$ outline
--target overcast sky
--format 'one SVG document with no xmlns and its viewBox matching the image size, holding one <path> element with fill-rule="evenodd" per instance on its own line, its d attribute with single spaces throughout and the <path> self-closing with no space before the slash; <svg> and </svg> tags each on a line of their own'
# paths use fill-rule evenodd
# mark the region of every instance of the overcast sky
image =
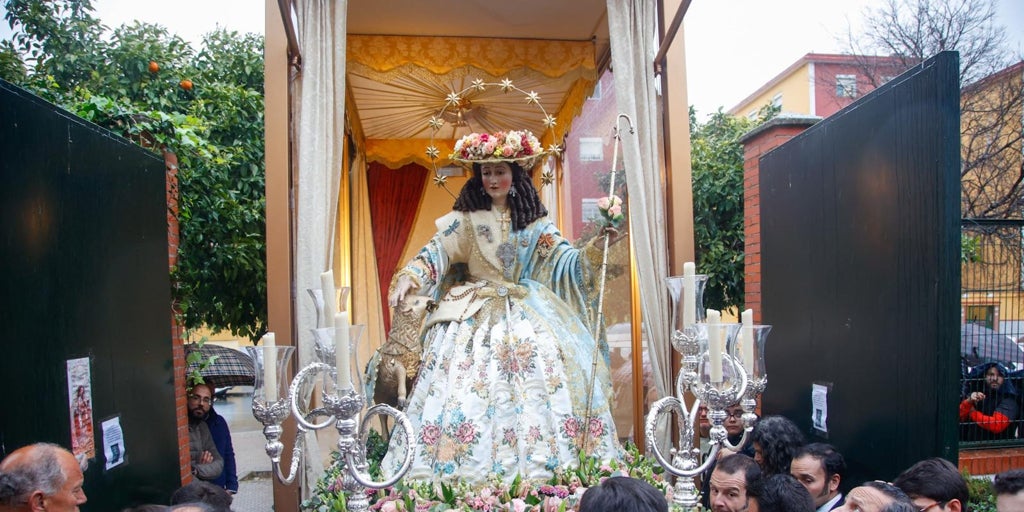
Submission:
<svg viewBox="0 0 1024 512">
<path fill-rule="evenodd" d="M 684 20 L 689 101 L 697 110 L 700 119 L 720 108 L 730 109 L 807 53 L 840 53 L 843 47 L 836 39 L 846 33 L 848 24 L 857 30 L 865 7 L 878 7 L 883 0 L 693 0 Z M 1024 0 L 998 0 L 998 22 L 1005 26 L 1008 38 L 1019 56 L 1024 53 Z"/>
<path fill-rule="evenodd" d="M 857 28 L 864 6 L 878 6 L 881 0 L 693 0 L 684 21 L 687 61 L 689 102 L 696 107 L 701 118 L 722 107 L 727 110 L 807 53 L 837 53 L 842 49 L 835 39 L 845 32 L 848 22 Z M 187 40 L 199 42 L 203 34 L 220 25 L 239 32 L 264 33 L 264 1 L 258 0 L 92 0 L 97 16 L 106 26 L 115 27 L 134 19 L 161 24 Z M 999 21 L 1004 25 L 1018 55 L 1024 55 L 1024 0 L 998 0 Z M 9 37 L 10 32 L 5 22 L 0 21 L 0 36 Z"/>
</svg>

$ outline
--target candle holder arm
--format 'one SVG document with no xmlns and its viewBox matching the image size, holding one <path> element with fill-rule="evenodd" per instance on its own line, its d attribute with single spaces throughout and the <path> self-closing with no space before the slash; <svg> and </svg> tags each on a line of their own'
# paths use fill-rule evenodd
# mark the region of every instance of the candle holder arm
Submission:
<svg viewBox="0 0 1024 512">
<path fill-rule="evenodd" d="M 652 442 L 649 447 L 656 459 L 666 471 L 678 477 L 692 478 L 704 472 L 710 464 L 716 458 L 721 446 L 717 444 L 712 446 L 711 452 L 702 464 L 696 464 L 697 457 L 687 453 L 680 455 L 679 450 L 672 448 L 673 461 L 669 461 L 660 450 L 656 442 Z M 659 418 L 662 414 L 669 413 L 674 410 L 683 417 L 689 416 L 684 410 L 680 400 L 672 395 L 658 400 L 652 406 L 647 418 L 645 429 L 645 433 L 648 439 L 657 439 L 654 433 Z M 683 452 L 690 452 L 693 448 L 684 448 Z M 678 462 L 682 462 L 682 467 L 676 466 Z M 686 440 L 692 443 L 692 439 Z"/>
<path fill-rule="evenodd" d="M 366 440 L 371 428 L 369 424 L 371 418 L 377 415 L 390 416 L 400 427 L 392 430 L 393 434 L 400 429 L 405 437 L 406 455 L 402 465 L 391 478 L 380 482 L 374 481 L 366 471 L 365 451 L 349 450 L 345 452 L 345 460 L 350 470 L 350 474 L 355 481 L 364 487 L 375 489 L 381 489 L 393 486 L 407 473 L 411 466 L 416 449 L 415 438 L 412 424 L 407 415 L 386 404 L 378 404 L 368 409 L 360 424 L 359 435 L 361 441 L 360 446 L 365 446 Z"/>
<path fill-rule="evenodd" d="M 331 425 L 335 422 L 335 416 L 329 412 L 328 408 L 317 408 L 311 411 L 306 412 L 299 409 L 300 398 L 299 394 L 306 379 L 320 372 L 330 373 L 333 369 L 331 366 L 323 363 L 313 363 L 308 365 L 298 372 L 290 385 L 289 392 L 292 413 L 303 430 L 310 431 L 319 430 Z M 309 420 L 321 414 L 328 416 L 322 423 L 315 423 Z"/>
</svg>

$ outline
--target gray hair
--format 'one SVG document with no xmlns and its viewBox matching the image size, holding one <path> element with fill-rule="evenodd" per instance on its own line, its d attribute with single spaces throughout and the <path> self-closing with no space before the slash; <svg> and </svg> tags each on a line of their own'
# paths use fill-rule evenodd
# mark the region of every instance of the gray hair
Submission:
<svg viewBox="0 0 1024 512">
<path fill-rule="evenodd" d="M 26 503 L 33 492 L 40 491 L 47 496 L 51 496 L 59 492 L 66 482 L 67 477 L 61 466 L 59 456 L 65 449 L 53 443 L 35 443 L 33 447 L 33 462 L 20 464 L 0 473 L 0 504 L 11 506 Z"/>
</svg>

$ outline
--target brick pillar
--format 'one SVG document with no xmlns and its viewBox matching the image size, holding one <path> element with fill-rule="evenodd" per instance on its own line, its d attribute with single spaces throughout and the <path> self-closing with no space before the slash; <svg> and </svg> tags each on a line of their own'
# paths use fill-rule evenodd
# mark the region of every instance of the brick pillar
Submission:
<svg viewBox="0 0 1024 512">
<path fill-rule="evenodd" d="M 760 157 L 791 139 L 819 121 L 821 117 L 809 116 L 781 116 L 774 118 L 743 136 L 740 141 L 744 147 L 744 267 L 745 307 L 752 309 L 755 323 L 761 323 L 761 252 L 759 166 Z"/>
<path fill-rule="evenodd" d="M 171 333 L 177 426 L 179 453 L 179 466 L 182 485 L 189 483 L 192 477 L 189 444 L 185 387 L 185 363 L 184 345 L 185 335 L 183 325 L 179 322 L 180 312 L 176 303 L 172 303 L 170 314 L 172 329 Z M 168 238 L 168 257 L 169 269 L 173 269 L 177 264 L 179 237 L 179 214 L 178 162 L 176 154 L 164 151 L 164 156 L 166 175 L 166 190 Z"/>
</svg>

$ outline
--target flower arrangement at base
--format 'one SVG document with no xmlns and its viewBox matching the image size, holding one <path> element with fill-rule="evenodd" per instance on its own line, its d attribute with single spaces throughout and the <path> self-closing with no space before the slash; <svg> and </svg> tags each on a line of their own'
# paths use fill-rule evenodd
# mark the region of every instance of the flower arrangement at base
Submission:
<svg viewBox="0 0 1024 512">
<path fill-rule="evenodd" d="M 664 492 L 670 504 L 672 486 L 663 478 L 661 466 L 641 455 L 635 445 L 629 443 L 624 447 L 622 460 L 602 462 L 592 457 L 581 456 L 578 467 L 557 470 L 555 475 L 547 481 L 531 482 L 517 476 L 510 484 L 497 481 L 474 485 L 458 481 L 454 482 L 404 481 L 390 488 L 378 491 L 368 490 L 372 511 L 389 512 L 459 511 L 480 512 L 567 512 L 577 510 L 579 502 L 587 488 L 600 484 L 606 477 L 627 476 L 645 480 Z M 318 483 L 314 496 L 301 503 L 302 510 L 321 512 L 345 511 L 345 498 L 340 486 L 340 465 L 333 464 Z M 375 438 L 371 435 L 368 457 L 371 461 L 371 473 L 375 467 L 371 458 L 380 453 L 372 443 L 380 442 L 380 437 Z"/>
<path fill-rule="evenodd" d="M 612 195 L 609 197 L 603 197 L 597 200 L 597 205 L 599 212 L 611 227 L 618 227 L 619 223 L 625 218 L 622 209 L 623 202 L 620 197 L 616 195 Z"/>
</svg>

